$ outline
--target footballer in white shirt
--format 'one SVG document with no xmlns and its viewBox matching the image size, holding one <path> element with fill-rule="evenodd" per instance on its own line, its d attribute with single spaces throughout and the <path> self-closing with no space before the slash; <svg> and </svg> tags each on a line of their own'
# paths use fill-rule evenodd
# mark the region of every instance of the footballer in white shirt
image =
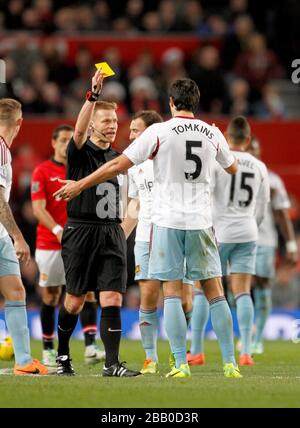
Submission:
<svg viewBox="0 0 300 428">
<path fill-rule="evenodd" d="M 153 193 L 152 191 L 154 184 L 153 159 L 149 159 L 137 166 L 134 166 L 128 170 L 129 184 L 128 195 L 131 200 L 128 206 L 128 214 L 122 224 L 127 238 L 137 223 L 134 252 L 135 258 L 135 279 L 139 282 L 141 301 L 139 315 L 139 324 L 143 347 L 147 355 L 140 373 L 145 374 L 154 374 L 158 372 L 157 340 L 159 323 L 157 308 L 160 292 L 161 281 L 152 279 L 149 273 L 149 269 L 151 226 L 151 219 L 153 200 Z M 162 118 L 156 111 L 141 111 L 134 114 L 130 126 L 130 141 L 132 142 L 138 137 L 150 126 L 155 123 L 163 122 Z M 184 277 L 183 282 L 182 304 L 188 326 L 192 315 L 193 297 L 193 282 Z M 138 211 L 138 223 L 136 220 L 136 214 Z"/>
<path fill-rule="evenodd" d="M 241 339 L 241 348 L 240 365 L 252 365 L 251 348 L 252 328 L 254 320 L 254 308 L 251 296 L 251 285 L 252 277 L 255 273 L 256 252 L 258 235 L 258 226 L 262 221 L 266 212 L 270 196 L 269 178 L 265 164 L 246 151 L 251 139 L 251 130 L 246 118 L 241 115 L 232 119 L 227 128 L 226 135 L 230 147 L 239 164 L 239 172 L 234 176 L 230 177 L 224 173 L 222 169 L 217 166 L 214 175 L 214 225 L 219 248 L 223 276 L 229 276 L 230 286 L 236 302 L 238 321 Z"/>
<path fill-rule="evenodd" d="M 84 190 L 136 165 L 141 164 L 152 156 L 154 171 L 154 197 L 152 217 L 153 228 L 149 268 L 149 275 L 164 282 L 163 286 L 165 299 L 164 314 L 164 325 L 175 360 L 175 365 L 167 377 L 182 378 L 190 376 L 190 371 L 186 357 L 186 335 L 187 325 L 181 303 L 184 262 L 186 258 L 186 277 L 191 280 L 201 280 L 204 292 L 210 304 L 212 323 L 223 353 L 224 373 L 226 377 L 241 377 L 234 355 L 232 319 L 229 307 L 225 298 L 221 278 L 221 269 L 218 251 L 212 227 L 211 198 L 210 186 L 213 166 L 216 160 L 229 174 L 235 174 L 238 168 L 236 160 L 230 151 L 227 142 L 219 129 L 195 118 L 194 114 L 198 108 L 200 97 L 200 92 L 195 82 L 189 79 L 181 79 L 173 82 L 169 90 L 169 102 L 172 119 L 162 123 L 152 125 L 124 151 L 122 155 L 76 183 L 67 183 L 56 195 L 68 200 L 78 195 Z"/>
<path fill-rule="evenodd" d="M 290 203 L 288 195 L 282 179 L 272 171 L 268 170 L 271 193 L 271 198 L 266 215 L 259 227 L 258 234 L 258 242 L 255 271 L 254 286 L 255 314 L 256 312 L 255 322 L 256 328 L 252 348 L 252 354 L 262 354 L 264 350 L 263 343 L 263 333 L 266 322 L 272 308 L 272 297 L 271 292 L 272 282 L 275 276 L 275 261 L 276 251 L 278 244 L 277 224 L 286 243 L 286 261 L 292 266 L 296 266 L 298 259 L 298 250 L 293 225 L 289 217 L 288 209 L 290 208 Z M 261 155 L 260 142 L 254 137 L 248 149 L 249 152 L 259 159 Z"/>
</svg>

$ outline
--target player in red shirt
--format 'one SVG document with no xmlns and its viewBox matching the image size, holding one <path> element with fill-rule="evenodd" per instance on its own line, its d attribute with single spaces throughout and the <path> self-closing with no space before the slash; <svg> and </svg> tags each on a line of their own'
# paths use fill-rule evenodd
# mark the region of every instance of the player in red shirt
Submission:
<svg viewBox="0 0 300 428">
<path fill-rule="evenodd" d="M 66 154 L 67 146 L 73 134 L 73 128 L 68 125 L 61 125 L 53 130 L 52 139 L 52 145 L 54 149 L 53 157 L 41 163 L 33 172 L 32 179 L 31 194 L 34 214 L 38 221 L 36 248 L 36 260 L 40 273 L 39 284 L 42 288 L 42 300 L 41 319 L 43 338 L 43 360 L 45 365 L 49 367 L 56 367 L 56 354 L 54 347 L 55 307 L 58 305 L 62 289 L 66 282 L 63 262 L 61 255 L 61 243 L 64 226 L 67 220 L 66 202 L 52 197 L 53 193 L 61 187 L 56 178 L 65 179 L 66 175 Z M 103 360 L 105 354 L 95 346 L 95 339 L 97 330 L 96 323 L 97 306 L 95 302 L 94 293 L 89 293 L 81 315 L 81 321 L 85 338 L 85 359 L 87 363 L 94 363 Z"/>
</svg>

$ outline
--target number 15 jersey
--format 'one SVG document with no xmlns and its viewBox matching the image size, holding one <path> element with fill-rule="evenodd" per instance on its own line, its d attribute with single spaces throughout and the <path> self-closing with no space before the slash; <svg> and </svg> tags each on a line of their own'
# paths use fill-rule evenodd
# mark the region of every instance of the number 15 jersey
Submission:
<svg viewBox="0 0 300 428">
<path fill-rule="evenodd" d="M 216 159 L 223 168 L 227 168 L 234 163 L 234 158 L 223 135 L 217 127 L 213 127 L 202 121 L 195 118 L 177 116 L 163 123 L 158 123 L 149 127 L 123 152 L 134 164 L 138 165 L 149 158 L 153 158 L 154 178 L 152 216 L 152 223 L 164 227 L 185 230 L 193 230 L 206 229 L 212 226 L 211 197 L 211 177 Z"/>
<path fill-rule="evenodd" d="M 265 164 L 247 152 L 237 151 L 232 151 L 239 164 L 239 168 L 236 175 L 230 176 L 216 165 L 213 177 L 213 200 L 214 224 L 217 241 L 221 243 L 240 243 L 254 241 L 258 240 L 258 228 L 256 218 L 256 211 L 265 211 L 270 198 L 270 191 L 268 173 Z"/>
</svg>

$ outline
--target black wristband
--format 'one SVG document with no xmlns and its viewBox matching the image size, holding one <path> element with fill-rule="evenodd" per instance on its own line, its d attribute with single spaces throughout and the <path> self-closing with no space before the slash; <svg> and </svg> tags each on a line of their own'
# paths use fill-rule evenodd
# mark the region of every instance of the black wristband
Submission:
<svg viewBox="0 0 300 428">
<path fill-rule="evenodd" d="M 86 96 L 86 100 L 91 101 L 89 102 L 94 102 L 98 101 L 98 99 L 100 94 L 95 93 L 90 90 L 88 92 L 87 90 Z"/>
</svg>

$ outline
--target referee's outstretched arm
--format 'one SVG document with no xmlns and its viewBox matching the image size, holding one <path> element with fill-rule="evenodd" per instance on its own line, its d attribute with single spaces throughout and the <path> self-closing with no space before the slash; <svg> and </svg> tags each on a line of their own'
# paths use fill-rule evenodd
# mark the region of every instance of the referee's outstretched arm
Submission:
<svg viewBox="0 0 300 428">
<path fill-rule="evenodd" d="M 89 101 L 89 97 L 85 102 L 79 114 L 77 119 L 73 138 L 76 145 L 79 150 L 87 140 L 87 135 L 93 113 L 95 107 L 95 103 Z M 87 93 L 93 97 L 98 98 L 101 92 L 102 87 L 103 83 L 104 74 L 101 73 L 101 69 L 98 69 L 92 79 L 92 90 Z"/>
</svg>

